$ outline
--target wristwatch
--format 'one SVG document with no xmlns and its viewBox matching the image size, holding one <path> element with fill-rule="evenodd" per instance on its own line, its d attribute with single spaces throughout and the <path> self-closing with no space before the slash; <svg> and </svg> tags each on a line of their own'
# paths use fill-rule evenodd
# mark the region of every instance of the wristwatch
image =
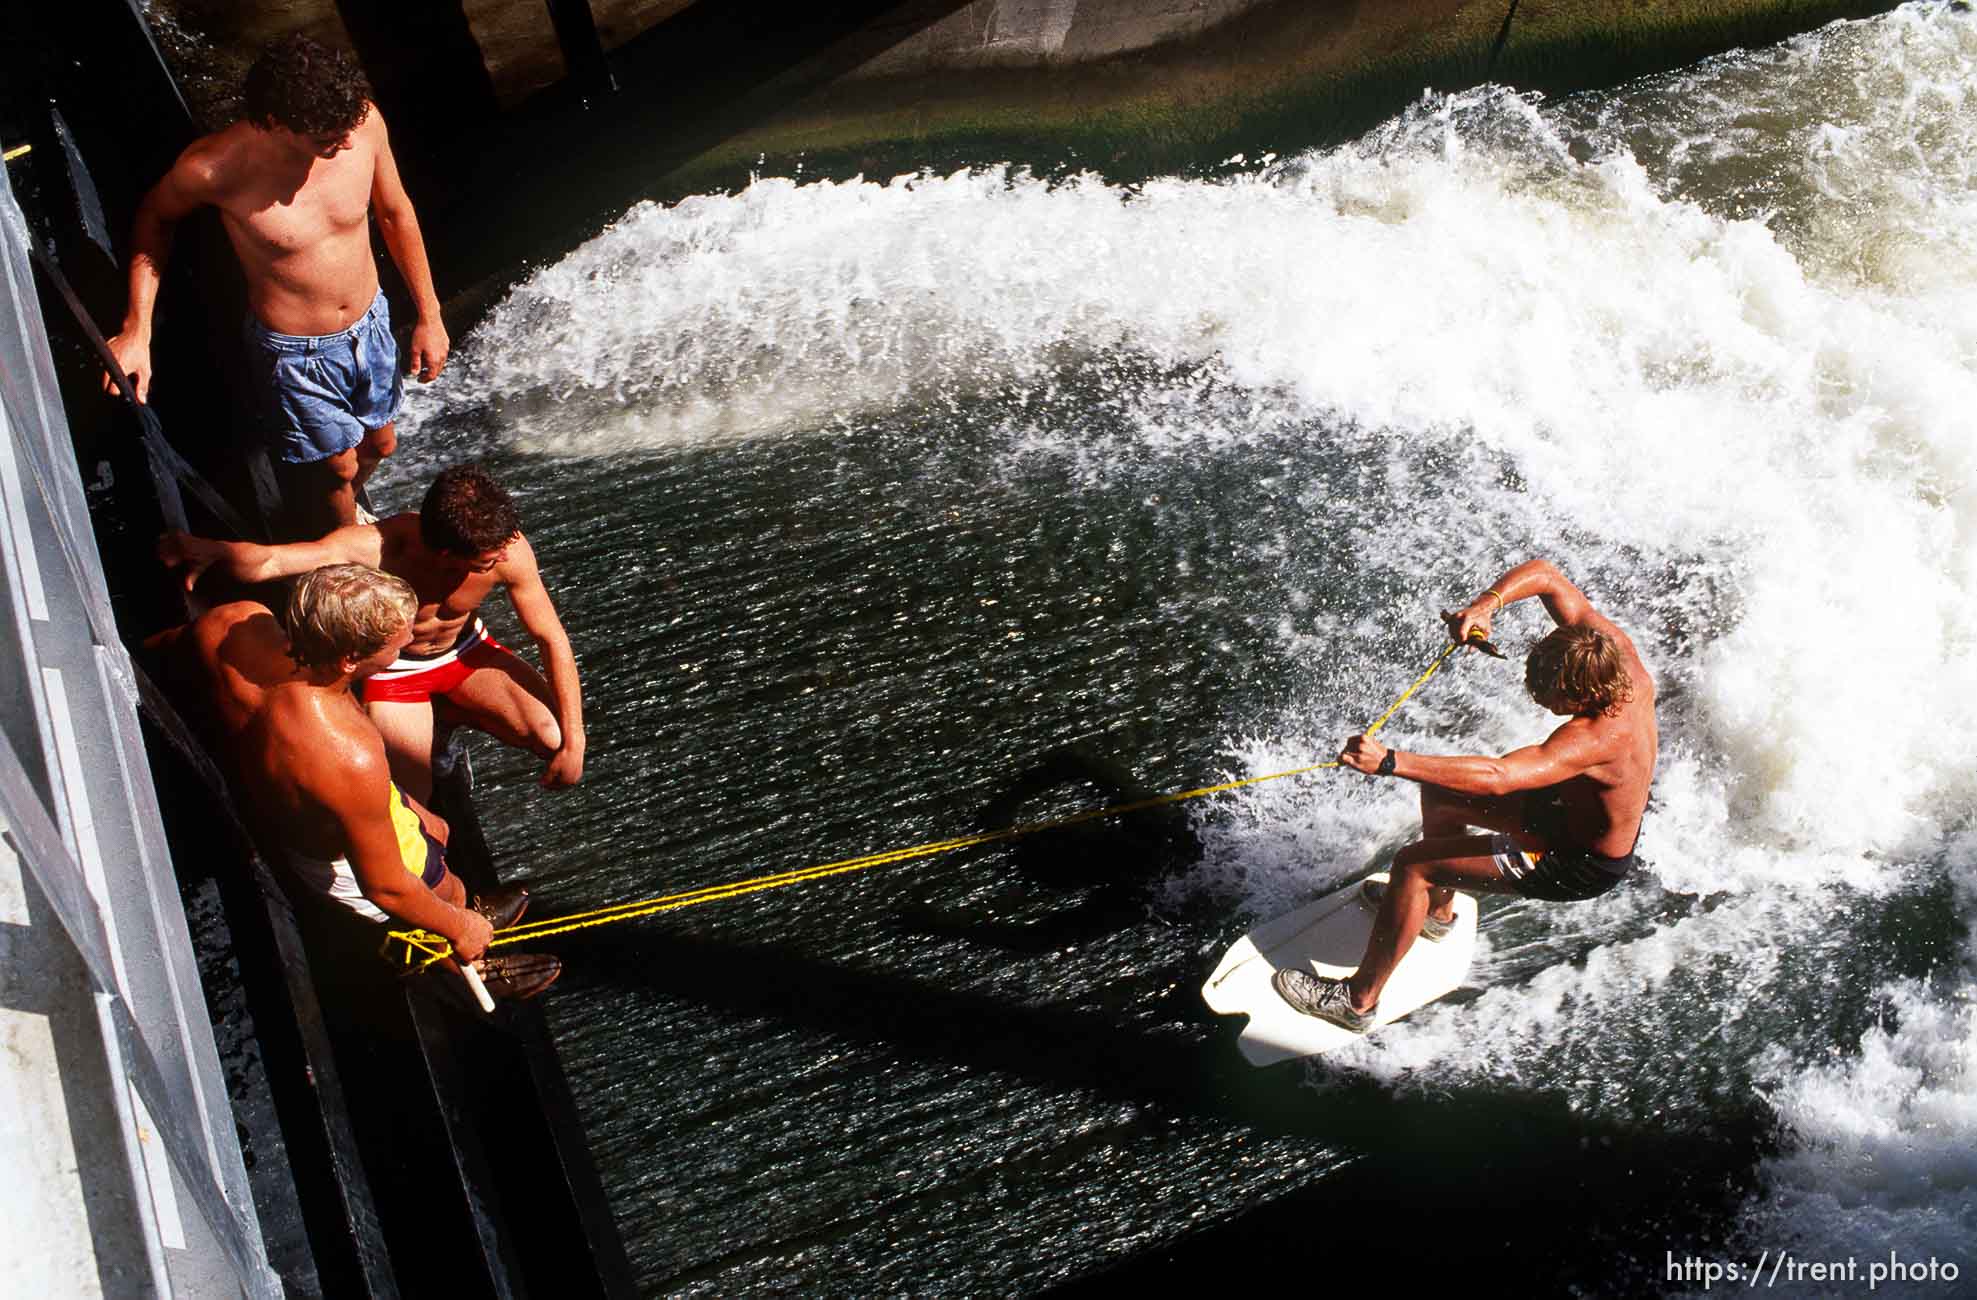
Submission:
<svg viewBox="0 0 1977 1300">
<path fill-rule="evenodd" d="M 1377 775 L 1385 777 L 1394 775 L 1396 766 L 1396 756 L 1398 751 L 1390 748 L 1386 752 L 1377 768 Z"/>
</svg>

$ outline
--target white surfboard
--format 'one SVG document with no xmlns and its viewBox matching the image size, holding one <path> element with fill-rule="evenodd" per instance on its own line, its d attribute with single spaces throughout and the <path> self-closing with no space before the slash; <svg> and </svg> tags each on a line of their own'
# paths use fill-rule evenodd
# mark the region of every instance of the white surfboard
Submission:
<svg viewBox="0 0 1977 1300">
<path fill-rule="evenodd" d="M 1300 965 L 1314 974 L 1339 978 L 1350 974 L 1360 963 L 1377 911 L 1361 897 L 1362 882 L 1357 881 L 1298 909 L 1260 925 L 1232 946 L 1202 988 L 1205 1003 L 1217 1013 L 1250 1017 L 1237 1043 L 1245 1058 L 1256 1067 L 1331 1050 L 1362 1037 L 1333 1024 L 1294 1010 L 1275 992 L 1270 979 L 1279 968 Z M 1418 936 L 1383 991 L 1374 1030 L 1447 994 L 1459 986 L 1470 965 L 1476 942 L 1477 904 L 1474 896 L 1455 894 L 1455 929 L 1438 943 Z M 1386 882 L 1387 873 L 1376 873 L 1368 879 Z"/>
</svg>

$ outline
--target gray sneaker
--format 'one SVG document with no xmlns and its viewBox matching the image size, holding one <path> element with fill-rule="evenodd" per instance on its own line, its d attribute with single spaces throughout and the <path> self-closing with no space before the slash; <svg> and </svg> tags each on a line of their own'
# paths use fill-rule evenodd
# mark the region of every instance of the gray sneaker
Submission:
<svg viewBox="0 0 1977 1300">
<path fill-rule="evenodd" d="M 1324 1020 L 1356 1034 L 1363 1034 L 1373 1026 L 1377 1007 L 1365 1013 L 1355 1012 L 1346 980 L 1315 976 L 1300 968 L 1285 968 L 1277 970 L 1272 978 L 1272 987 L 1285 1002 L 1300 1013 Z"/>
<path fill-rule="evenodd" d="M 1456 922 L 1439 920 L 1430 914 L 1425 916 L 1420 933 L 1421 937 L 1432 942 L 1440 942 L 1455 930 Z M 1386 883 L 1369 879 L 1364 882 L 1361 893 L 1363 901 L 1377 909 L 1383 902 L 1386 892 Z"/>
</svg>

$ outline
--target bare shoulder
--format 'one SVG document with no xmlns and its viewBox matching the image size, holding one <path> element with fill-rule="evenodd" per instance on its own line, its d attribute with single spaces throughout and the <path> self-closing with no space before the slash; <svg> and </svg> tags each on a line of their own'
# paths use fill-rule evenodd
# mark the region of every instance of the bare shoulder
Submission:
<svg viewBox="0 0 1977 1300">
<path fill-rule="evenodd" d="M 146 651 L 162 656 L 162 660 L 175 675 L 197 669 L 203 665 L 219 662 L 233 629 L 257 616 L 273 617 L 266 607 L 250 601 L 238 601 L 217 606 L 187 623 L 168 628 L 144 639 L 143 646 Z"/>
<path fill-rule="evenodd" d="M 402 512 L 381 519 L 372 525 L 355 525 L 351 527 L 365 527 L 376 540 L 379 556 L 379 566 L 390 570 L 390 560 L 422 545 L 420 517 L 416 512 Z"/>
<path fill-rule="evenodd" d="M 236 123 L 219 131 L 199 138 L 183 151 L 165 180 L 183 196 L 213 204 L 245 184 L 257 169 L 257 129 L 245 123 Z"/>
<path fill-rule="evenodd" d="M 1602 615 L 1595 614 L 1598 628 L 1618 645 L 1625 660 L 1629 678 L 1633 686 L 1636 702 L 1652 702 L 1655 690 L 1655 681 L 1632 637 L 1617 623 Z"/>
<path fill-rule="evenodd" d="M 321 688 L 293 682 L 277 686 L 268 693 L 264 719 L 269 732 L 290 755 L 291 774 L 298 784 L 326 803 L 335 803 L 338 791 L 349 793 L 388 778 L 388 766 L 381 736 L 353 701 Z"/>
<path fill-rule="evenodd" d="M 504 583 L 539 580 L 539 568 L 536 553 L 524 533 L 517 532 L 506 548 L 505 557 L 495 570 L 497 578 Z"/>
<path fill-rule="evenodd" d="M 1595 717 L 1580 716 L 1569 718 L 1554 730 L 1541 747 L 1557 765 L 1556 771 L 1565 777 L 1585 777 L 1600 785 L 1616 784 L 1632 748 L 1633 724 L 1624 714 Z"/>
<path fill-rule="evenodd" d="M 358 778 L 388 774 L 386 751 L 381 736 L 360 707 L 328 707 L 332 704 L 345 702 L 330 697 L 319 701 L 321 730 L 324 744 L 339 766 Z"/>
<path fill-rule="evenodd" d="M 373 160 L 388 150 L 388 130 L 381 110 L 376 103 L 367 101 L 367 111 L 363 119 L 351 133 L 350 140 L 352 145 L 363 152 Z"/>
<path fill-rule="evenodd" d="M 269 607 L 259 602 L 247 600 L 240 600 L 214 606 L 196 620 L 196 625 L 202 627 L 227 627 L 258 615 L 272 615 Z"/>
<path fill-rule="evenodd" d="M 1563 756 L 1572 757 L 1583 763 L 1596 763 L 1617 743 L 1617 737 L 1613 728 L 1606 725 L 1611 719 L 1574 716 L 1564 720 L 1543 743 L 1543 747 Z"/>
<path fill-rule="evenodd" d="M 220 648 L 231 642 L 242 648 L 252 645 L 255 649 L 274 640 L 286 643 L 272 612 L 266 605 L 252 601 L 237 601 L 216 606 L 205 613 L 191 625 L 192 638 L 198 645 Z"/>
</svg>

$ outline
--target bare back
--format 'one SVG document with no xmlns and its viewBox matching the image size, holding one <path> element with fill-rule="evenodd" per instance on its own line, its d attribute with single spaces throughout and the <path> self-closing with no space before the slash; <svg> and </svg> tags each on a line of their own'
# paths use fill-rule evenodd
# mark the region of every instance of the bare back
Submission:
<svg viewBox="0 0 1977 1300">
<path fill-rule="evenodd" d="M 236 777 L 274 838 L 294 852 L 323 861 L 343 856 L 350 850 L 340 822 L 328 806 L 332 785 L 351 785 L 353 773 L 368 767 L 381 775 L 386 768 L 381 738 L 347 688 L 326 689 L 301 680 L 279 685 L 267 693 L 262 708 L 241 735 L 237 748 Z"/>
<path fill-rule="evenodd" d="M 174 642 L 176 657 L 174 677 L 188 682 L 193 697 L 210 705 L 206 715 L 216 743 L 231 754 L 242 733 L 263 705 L 267 689 L 294 674 L 294 663 L 286 654 L 287 641 L 271 611 L 256 602 L 244 601 L 218 606 L 181 631 Z"/>
<path fill-rule="evenodd" d="M 384 127 L 375 110 L 349 135 L 349 147 L 327 158 L 285 148 L 279 136 L 252 124 L 238 123 L 194 144 L 174 171 L 190 168 L 198 178 L 200 197 L 217 209 L 246 276 L 250 308 L 266 327 L 278 333 L 313 336 L 333 333 L 354 323 L 370 306 L 380 287 L 370 239 L 369 215 Z"/>
<path fill-rule="evenodd" d="M 324 687 L 308 681 L 287 654 L 287 640 L 270 610 L 250 601 L 218 606 L 193 624 L 179 643 L 196 661 L 231 768 L 230 773 L 244 797 L 244 812 L 269 841 L 322 861 L 344 856 L 347 849 L 338 821 L 323 801 L 326 786 L 344 780 L 369 757 L 381 771 L 384 763 L 381 740 L 346 687 Z"/>
</svg>

